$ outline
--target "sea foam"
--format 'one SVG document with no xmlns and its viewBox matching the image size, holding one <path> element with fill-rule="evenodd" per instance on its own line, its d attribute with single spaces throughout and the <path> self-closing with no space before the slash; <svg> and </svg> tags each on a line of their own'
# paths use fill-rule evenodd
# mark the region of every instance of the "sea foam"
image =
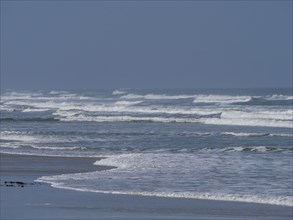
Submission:
<svg viewBox="0 0 293 220">
<path fill-rule="evenodd" d="M 284 185 L 280 184 L 278 189 L 274 191 L 274 186 L 278 181 L 282 181 L 285 177 L 290 178 L 286 173 L 286 168 L 289 157 L 284 157 L 283 161 L 278 161 L 263 159 L 260 155 L 257 167 L 254 161 L 248 156 L 235 158 L 225 154 L 208 156 L 200 155 L 159 153 L 152 153 L 148 154 L 133 154 L 111 155 L 95 163 L 97 165 L 116 167 L 115 169 L 108 170 L 101 172 L 93 172 L 40 177 L 37 181 L 49 183 L 54 187 L 81 191 L 135 195 L 154 196 L 178 198 L 188 198 L 218 200 L 229 201 L 236 201 L 293 206 L 292 197 L 284 192 L 291 187 L 289 183 Z M 280 179 L 270 184 L 266 176 L 260 176 L 256 179 L 252 174 L 261 173 L 261 169 L 279 169 L 279 174 Z M 242 175 L 245 181 L 238 181 L 234 182 L 229 176 L 237 173 Z M 220 179 L 216 180 L 214 175 L 219 175 Z M 271 193 L 270 196 L 265 193 L 268 189 Z M 255 181 L 263 183 L 255 185 Z M 157 189 L 152 189 L 154 183 Z M 280 166 L 275 166 L 276 162 Z M 231 182 L 228 186 L 226 182 Z M 241 190 L 241 194 L 237 193 Z"/>
</svg>

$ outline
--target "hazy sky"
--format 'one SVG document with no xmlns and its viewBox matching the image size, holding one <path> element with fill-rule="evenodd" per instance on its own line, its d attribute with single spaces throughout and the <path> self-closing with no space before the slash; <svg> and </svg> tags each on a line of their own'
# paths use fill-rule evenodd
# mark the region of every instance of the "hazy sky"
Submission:
<svg viewBox="0 0 293 220">
<path fill-rule="evenodd" d="M 86 88 L 90 89 L 113 88 L 168 88 L 275 87 L 292 87 L 292 1 L 277 1 L 162 1 L 110 1 L 1 1 L 1 89 L 75 89 Z"/>
</svg>

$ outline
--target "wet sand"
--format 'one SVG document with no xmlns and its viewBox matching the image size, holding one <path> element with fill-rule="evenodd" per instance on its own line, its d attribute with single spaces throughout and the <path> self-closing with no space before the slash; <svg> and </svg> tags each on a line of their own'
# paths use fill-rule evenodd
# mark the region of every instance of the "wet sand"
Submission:
<svg viewBox="0 0 293 220">
<path fill-rule="evenodd" d="M 100 158 L 80 158 L 58 157 L 49 157 L 31 156 L 0 154 L 1 158 L 1 173 L 0 186 L 1 192 L 0 196 L 1 202 L 0 219 L 33 219 L 123 219 L 228 219 L 249 219 L 262 220 L 266 219 L 277 220 L 291 220 L 293 215 L 293 207 L 238 202 L 230 202 L 206 200 L 150 197 L 82 192 L 52 188 L 47 184 L 33 182 L 40 176 L 70 173 L 86 172 L 109 169 L 109 167 L 97 166 L 92 164 Z"/>
</svg>

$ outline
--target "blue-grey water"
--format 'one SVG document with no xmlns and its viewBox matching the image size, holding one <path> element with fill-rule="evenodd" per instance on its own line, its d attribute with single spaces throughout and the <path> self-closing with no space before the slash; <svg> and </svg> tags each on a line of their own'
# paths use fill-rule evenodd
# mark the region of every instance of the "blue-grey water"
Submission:
<svg viewBox="0 0 293 220">
<path fill-rule="evenodd" d="M 117 168 L 105 171 L 42 177 L 37 180 L 46 182 L 55 187 L 84 191 L 152 196 L 195 198 L 266 203 L 293 206 L 292 197 L 292 158 L 293 154 L 292 133 L 293 124 L 292 93 L 290 89 L 204 90 L 139 90 L 121 89 L 112 91 L 7 91 L 1 94 L 1 145 L 0 152 L 13 154 L 82 157 L 105 157 L 94 164 L 99 165 L 109 165 Z"/>
</svg>

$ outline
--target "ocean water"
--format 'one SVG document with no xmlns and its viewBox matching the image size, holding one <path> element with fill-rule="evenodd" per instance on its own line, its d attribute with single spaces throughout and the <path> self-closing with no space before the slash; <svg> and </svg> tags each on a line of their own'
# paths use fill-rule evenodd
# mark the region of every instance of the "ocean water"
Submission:
<svg viewBox="0 0 293 220">
<path fill-rule="evenodd" d="M 290 89 L 204 90 L 156 90 L 121 89 L 112 91 L 7 91 L 1 94 L 1 145 L 0 152 L 14 154 L 77 157 L 97 157 L 96 165 L 107 165 L 115 168 L 103 171 L 40 177 L 37 181 L 48 182 L 54 187 L 92 192 L 187 198 L 199 198 L 217 200 L 253 202 L 280 205 L 293 206 L 292 196 L 293 174 L 293 153 L 292 132 L 293 126 L 292 93 Z"/>
</svg>

